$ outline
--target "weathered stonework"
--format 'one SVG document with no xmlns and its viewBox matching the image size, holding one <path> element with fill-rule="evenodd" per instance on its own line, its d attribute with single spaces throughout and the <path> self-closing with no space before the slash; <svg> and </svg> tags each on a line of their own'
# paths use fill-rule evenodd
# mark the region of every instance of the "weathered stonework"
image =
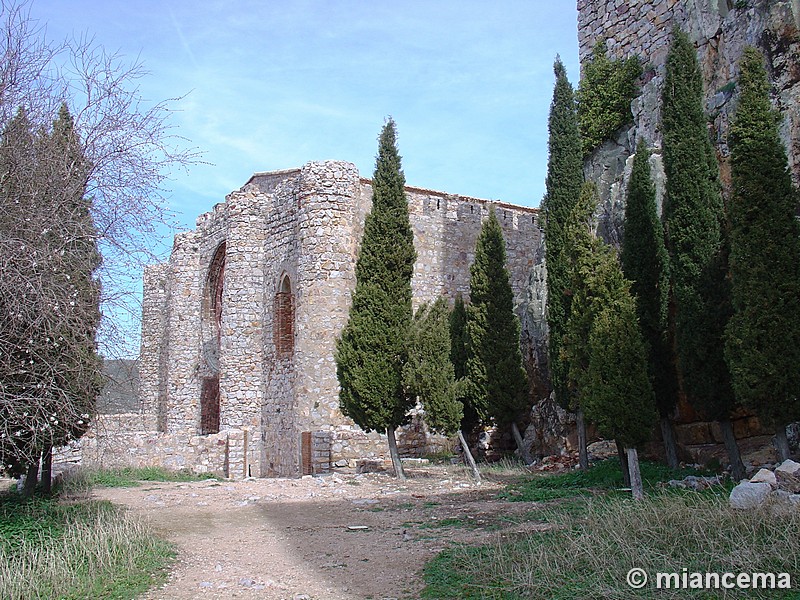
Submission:
<svg viewBox="0 0 800 600">
<path fill-rule="evenodd" d="M 104 421 L 87 441 L 88 453 L 100 461 L 102 447 L 114 438 L 103 431 L 117 431 L 114 450 L 106 455 L 138 464 L 158 463 L 233 476 L 288 476 L 348 465 L 367 457 L 380 458 L 386 451 L 386 439 L 376 433 L 366 434 L 340 413 L 334 358 L 335 341 L 347 320 L 355 281 L 354 269 L 366 214 L 371 206 L 372 186 L 350 163 L 329 161 L 308 164 L 299 169 L 253 175 L 244 186 L 197 220 L 196 230 L 176 236 L 170 261 L 145 270 L 141 359 L 141 417 L 134 423 Z M 418 257 L 412 281 L 414 306 L 443 296 L 452 302 L 458 294 L 469 295 L 469 267 L 482 221 L 493 204 L 506 239 L 511 282 L 520 313 L 526 312 L 529 276 L 536 262 L 543 260 L 537 210 L 410 187 L 406 189 Z M 419 417 L 397 434 L 399 446 L 407 456 L 419 456 L 439 449 L 441 440 L 429 435 Z M 211 401 L 218 402 L 218 413 L 208 408 Z"/>
<path fill-rule="evenodd" d="M 145 271 L 141 361 L 141 424 L 122 421 L 123 415 L 100 418 L 84 447 L 89 460 L 125 460 L 138 464 L 168 464 L 239 477 L 249 475 L 293 475 L 308 471 L 319 472 L 385 454 L 386 443 L 377 433 L 366 434 L 340 413 L 333 355 L 335 340 L 347 318 L 353 286 L 355 260 L 371 198 L 371 186 L 350 163 L 324 161 L 285 171 L 255 174 L 245 185 L 198 219 L 196 230 L 177 235 L 170 260 Z M 634 123 L 603 144 L 584 163 L 586 178 L 597 182 L 601 197 L 598 231 L 609 243 L 621 243 L 625 196 L 636 139 L 643 139 L 652 149 L 651 166 L 660 208 L 665 180 L 661 151 L 660 100 L 672 27 L 679 24 L 695 43 L 704 77 L 709 128 L 720 160 L 723 183 L 729 183 L 727 131 L 735 107 L 739 57 L 747 44 L 760 48 L 767 58 L 774 103 L 783 116 L 782 131 L 796 183 L 800 181 L 800 1 L 789 0 L 577 0 L 580 59 L 587 60 L 595 43 L 604 38 L 611 57 L 639 56 L 645 66 L 641 92 L 632 104 Z M 549 406 L 544 248 L 536 210 L 495 203 L 506 240 L 515 299 L 522 324 L 523 350 L 535 406 L 526 438 L 537 454 L 570 449 L 570 418 Z M 492 202 L 408 187 L 407 193 L 418 258 L 412 282 L 415 306 L 442 295 L 451 300 L 468 292 L 469 271 L 479 227 Z M 682 405 L 678 429 L 679 441 L 695 459 L 718 441 L 715 430 Z M 438 441 L 417 421 L 397 435 L 408 456 L 436 451 Z M 755 440 L 763 430 L 743 414 L 737 434 Z M 219 412 L 208 411 L 209 399 L 214 400 Z M 288 331 L 291 339 L 289 352 L 283 347 Z M 202 434 L 204 427 L 220 432 Z"/>
<path fill-rule="evenodd" d="M 709 118 L 709 132 L 715 144 L 720 161 L 723 184 L 729 185 L 727 134 L 738 98 L 736 88 L 739 71 L 738 63 L 746 46 L 755 46 L 764 53 L 772 86 L 772 101 L 783 117 L 781 130 L 795 182 L 800 184 L 800 33 L 800 4 L 795 0 L 607 0 L 577 0 L 580 61 L 588 60 L 596 41 L 605 40 L 610 58 L 639 57 L 645 67 L 640 95 L 632 102 L 633 125 L 605 143 L 588 158 L 585 165 L 586 178 L 598 182 L 602 202 L 599 213 L 601 233 L 610 242 L 619 244 L 624 213 L 624 198 L 636 141 L 641 138 L 653 149 L 652 164 L 660 201 L 663 193 L 663 163 L 661 153 L 660 102 L 665 74 L 665 64 L 674 25 L 681 27 L 695 44 L 704 80 L 706 111 Z"/>
</svg>

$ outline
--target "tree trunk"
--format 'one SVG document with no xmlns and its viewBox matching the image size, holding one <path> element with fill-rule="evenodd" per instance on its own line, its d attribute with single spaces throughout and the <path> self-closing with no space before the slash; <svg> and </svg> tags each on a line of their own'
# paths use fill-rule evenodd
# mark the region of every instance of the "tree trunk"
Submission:
<svg viewBox="0 0 800 600">
<path fill-rule="evenodd" d="M 638 454 L 636 448 L 626 448 L 631 486 L 632 496 L 634 500 L 641 500 L 644 498 L 644 494 L 638 458 Z"/>
<path fill-rule="evenodd" d="M 528 449 L 525 447 L 523 439 L 516 423 L 517 422 L 512 421 L 511 425 L 512 431 L 520 456 L 527 466 L 534 462 Z"/>
<path fill-rule="evenodd" d="M 585 471 L 589 469 L 589 465 L 587 447 L 587 439 L 586 428 L 583 411 L 579 408 L 576 414 L 576 418 L 579 450 L 579 464 L 581 469 Z"/>
<path fill-rule="evenodd" d="M 668 415 L 662 415 L 660 419 L 660 424 L 663 442 L 668 466 L 672 469 L 679 469 L 679 463 L 677 453 L 677 447 L 674 432 L 673 424 Z"/>
<path fill-rule="evenodd" d="M 33 494 L 38 480 L 39 466 L 38 462 L 34 462 L 29 465 L 27 471 L 22 493 L 24 498 L 30 498 Z"/>
<path fill-rule="evenodd" d="M 395 476 L 402 481 L 406 481 L 406 476 L 403 469 L 402 463 L 399 456 L 394 428 L 388 427 L 386 430 L 392 463 L 395 472 Z"/>
<path fill-rule="evenodd" d="M 790 449 L 785 425 L 777 426 L 775 438 L 775 445 L 780 461 L 782 462 L 790 458 Z"/>
<path fill-rule="evenodd" d="M 631 482 L 628 457 L 626 451 L 624 447 L 619 441 L 615 440 L 616 445 L 622 472 L 623 476 L 624 487 L 631 488 Z"/>
<path fill-rule="evenodd" d="M 729 419 L 724 419 L 719 421 L 725 447 L 728 455 L 731 468 L 731 477 L 737 483 L 746 477 L 745 467 L 742 462 L 740 452 L 733 430 L 732 425 Z"/>
<path fill-rule="evenodd" d="M 41 489 L 43 493 L 48 496 L 51 494 L 52 488 L 52 447 L 48 446 L 43 452 L 42 458 L 41 477 Z"/>
<path fill-rule="evenodd" d="M 473 478 L 477 483 L 481 483 L 481 476 L 477 466 L 461 430 L 458 430 L 458 436 L 459 442 L 461 446 L 465 462 L 470 469 Z"/>
</svg>

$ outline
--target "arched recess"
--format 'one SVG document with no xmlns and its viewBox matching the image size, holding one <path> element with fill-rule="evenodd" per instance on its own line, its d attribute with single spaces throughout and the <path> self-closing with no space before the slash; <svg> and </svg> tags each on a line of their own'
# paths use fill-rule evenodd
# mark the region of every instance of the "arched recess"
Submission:
<svg viewBox="0 0 800 600">
<path fill-rule="evenodd" d="M 279 357 L 290 357 L 294 349 L 294 326 L 295 304 L 290 278 L 285 272 L 281 277 L 275 297 L 274 307 L 273 336 L 276 353 Z"/>
<path fill-rule="evenodd" d="M 200 433 L 204 435 L 219 432 L 220 424 L 220 389 L 219 360 L 223 306 L 226 243 L 222 242 L 216 250 L 209 266 L 203 301 L 202 319 L 203 325 L 203 362 L 202 369 L 203 373 L 200 402 Z"/>
</svg>

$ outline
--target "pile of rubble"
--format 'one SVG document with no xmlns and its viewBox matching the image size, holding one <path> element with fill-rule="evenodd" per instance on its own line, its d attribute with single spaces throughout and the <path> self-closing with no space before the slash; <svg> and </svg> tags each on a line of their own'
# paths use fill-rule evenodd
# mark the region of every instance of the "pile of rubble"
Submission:
<svg viewBox="0 0 800 600">
<path fill-rule="evenodd" d="M 742 480 L 731 492 L 729 500 L 731 506 L 738 509 L 750 509 L 758 507 L 770 500 L 785 502 L 800 508 L 800 464 L 792 460 L 786 460 L 772 471 L 765 468 L 760 469 L 750 480 Z"/>
<path fill-rule="evenodd" d="M 560 473 L 574 470 L 578 464 L 578 456 L 577 452 L 568 452 L 561 455 L 544 456 L 541 460 L 534 461 L 528 468 L 530 471 L 548 473 Z"/>
</svg>

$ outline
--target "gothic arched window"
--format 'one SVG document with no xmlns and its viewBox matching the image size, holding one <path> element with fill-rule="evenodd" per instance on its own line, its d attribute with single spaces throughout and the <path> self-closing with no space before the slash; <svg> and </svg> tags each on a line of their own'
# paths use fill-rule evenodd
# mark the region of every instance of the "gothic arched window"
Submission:
<svg viewBox="0 0 800 600">
<path fill-rule="evenodd" d="M 293 353 L 294 345 L 294 298 L 292 293 L 290 280 L 288 275 L 284 274 L 281 279 L 275 298 L 274 309 L 274 327 L 273 334 L 276 351 L 279 356 L 288 356 Z"/>
<path fill-rule="evenodd" d="M 203 316 L 206 332 L 203 336 L 203 358 L 209 374 L 202 379 L 200 403 L 200 433 L 204 435 L 219 432 L 220 426 L 220 395 L 219 358 L 221 335 L 226 246 L 224 241 L 216 250 L 209 266 L 206 288 L 205 308 Z"/>
</svg>

